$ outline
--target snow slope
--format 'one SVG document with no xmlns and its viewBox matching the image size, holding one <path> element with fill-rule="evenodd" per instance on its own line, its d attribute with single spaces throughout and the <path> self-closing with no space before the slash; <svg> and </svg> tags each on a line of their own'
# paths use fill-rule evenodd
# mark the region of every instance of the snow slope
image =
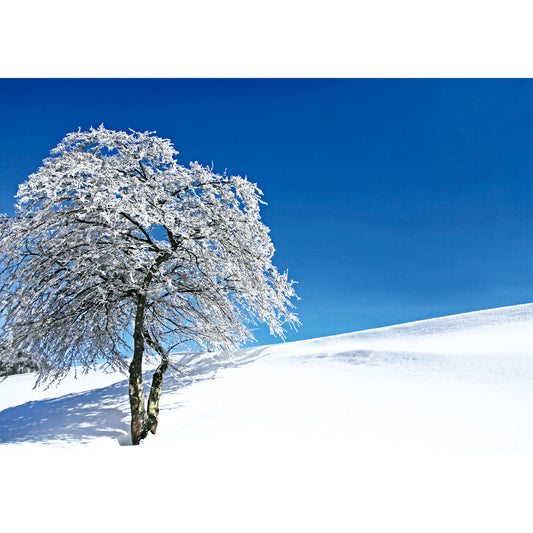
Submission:
<svg viewBox="0 0 533 533">
<path fill-rule="evenodd" d="M 178 354 L 174 357 L 188 376 L 175 373 L 166 378 L 158 436 L 147 438 L 140 447 L 118 446 L 129 442 L 127 384 L 124 376 L 98 372 L 66 380 L 57 387 L 32 390 L 32 375 L 12 376 L 0 384 L 0 456 L 4 472 L 0 500 L 17 529 L 92 530 L 102 527 L 152 527 L 190 531 L 532 531 L 533 525 L 529 510 L 533 469 L 533 303 L 317 339 L 239 350 L 231 359 L 203 354 Z"/>
</svg>

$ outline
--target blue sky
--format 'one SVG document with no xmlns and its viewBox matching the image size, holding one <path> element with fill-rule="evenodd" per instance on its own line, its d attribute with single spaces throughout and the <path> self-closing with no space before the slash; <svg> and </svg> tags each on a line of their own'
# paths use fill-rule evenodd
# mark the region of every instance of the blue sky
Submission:
<svg viewBox="0 0 533 533">
<path fill-rule="evenodd" d="M 533 195 L 531 191 L 533 168 L 533 79 L 0 79 L 0 211 L 11 214 L 15 190 L 68 132 L 102 124 L 111 129 L 149 130 L 173 141 L 185 166 L 192 160 L 214 165 L 215 171 L 241 174 L 258 183 L 264 194 L 263 220 L 270 228 L 276 251 L 273 262 L 297 281 L 297 308 L 302 324 L 298 332 L 289 333 L 288 340 L 317 337 L 462 312 L 533 301 Z M 272 341 L 262 329 L 257 336 L 261 343 Z"/>
</svg>

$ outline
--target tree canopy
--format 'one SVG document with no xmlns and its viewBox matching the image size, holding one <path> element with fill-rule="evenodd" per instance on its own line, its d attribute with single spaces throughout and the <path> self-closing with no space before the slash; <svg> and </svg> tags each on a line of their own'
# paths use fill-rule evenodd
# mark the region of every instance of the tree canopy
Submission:
<svg viewBox="0 0 533 533">
<path fill-rule="evenodd" d="M 193 343 L 207 350 L 227 350 L 251 339 L 250 325 L 266 322 L 272 334 L 283 336 L 286 327 L 299 323 L 290 304 L 295 292 L 286 272 L 281 274 L 271 263 L 274 250 L 267 227 L 260 221 L 261 190 L 244 177 L 216 173 L 195 161 L 186 168 L 177 162 L 177 153 L 170 141 L 149 133 L 112 131 L 102 127 L 68 134 L 44 161 L 42 167 L 19 187 L 14 217 L 2 216 L 0 241 L 2 342 L 13 349 L 30 354 L 41 362 L 39 380 L 62 379 L 74 364 L 87 369 L 102 361 L 114 369 L 130 368 L 130 402 L 132 367 L 136 361 L 138 374 L 144 354 L 157 356 L 164 363 L 173 348 Z"/>
</svg>

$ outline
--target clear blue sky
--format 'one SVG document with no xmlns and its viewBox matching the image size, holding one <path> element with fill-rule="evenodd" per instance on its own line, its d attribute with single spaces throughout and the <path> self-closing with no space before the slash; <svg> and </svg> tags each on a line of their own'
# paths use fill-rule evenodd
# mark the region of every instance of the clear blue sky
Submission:
<svg viewBox="0 0 533 533">
<path fill-rule="evenodd" d="M 533 80 L 416 80 L 196 79 L 65 79 L 0 79 L 0 211 L 10 214 L 17 185 L 38 168 L 43 158 L 68 132 L 102 124 L 111 129 L 149 130 L 173 141 L 184 165 L 193 160 L 214 165 L 215 171 L 241 174 L 258 183 L 266 195 L 263 220 L 271 229 L 276 251 L 273 262 L 298 282 L 300 331 L 288 334 L 288 340 L 310 338 L 468 311 L 533 301 Z M 273 342 L 262 330 L 258 335 L 260 342 Z"/>
</svg>

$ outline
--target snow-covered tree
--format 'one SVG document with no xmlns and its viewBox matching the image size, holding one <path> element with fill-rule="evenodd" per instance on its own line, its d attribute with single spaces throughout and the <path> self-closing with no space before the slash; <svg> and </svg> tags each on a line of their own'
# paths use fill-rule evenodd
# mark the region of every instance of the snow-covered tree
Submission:
<svg viewBox="0 0 533 533">
<path fill-rule="evenodd" d="M 15 374 L 20 374 L 39 371 L 39 366 L 36 358 L 20 351 L 14 351 L 8 346 L 0 346 L 0 378 Z"/>
<path fill-rule="evenodd" d="M 297 324 L 290 299 L 296 295 L 286 273 L 280 274 L 270 262 L 274 251 L 267 228 L 260 220 L 260 189 L 244 177 L 217 174 L 196 162 L 185 167 L 177 163 L 177 154 L 171 142 L 149 133 L 112 131 L 102 127 L 68 134 L 43 162 L 43 166 L 19 187 L 14 217 L 4 216 L 0 222 L 1 314 L 2 328 L 0 339 L 41 362 L 38 383 L 62 379 L 73 365 L 88 369 L 103 361 L 115 370 L 129 370 L 129 390 L 132 442 L 137 445 L 149 432 L 156 433 L 163 375 L 169 364 L 169 352 L 176 347 L 193 343 L 207 350 L 229 350 L 252 338 L 248 325 L 266 322 L 272 334 L 283 337 L 285 327 Z M 143 357 L 159 357 L 147 404 L 144 400 L 142 382 Z"/>
</svg>

